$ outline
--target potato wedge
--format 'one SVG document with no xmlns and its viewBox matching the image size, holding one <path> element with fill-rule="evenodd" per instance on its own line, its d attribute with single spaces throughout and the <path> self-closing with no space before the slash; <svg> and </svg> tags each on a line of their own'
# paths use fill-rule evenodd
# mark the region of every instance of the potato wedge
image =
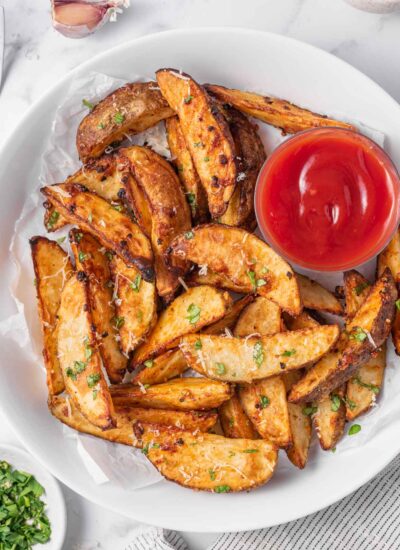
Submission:
<svg viewBox="0 0 400 550">
<path fill-rule="evenodd" d="M 234 329 L 234 336 L 239 337 L 245 337 L 256 334 L 264 336 L 274 334 L 281 331 L 281 310 L 275 303 L 261 296 L 259 296 L 242 311 Z"/>
<path fill-rule="evenodd" d="M 207 196 L 198 175 L 184 137 L 178 117 L 174 116 L 165 121 L 168 142 L 171 153 L 173 163 L 178 173 L 179 178 L 185 190 L 186 198 L 191 209 L 192 218 L 195 224 L 205 223 L 209 217 L 207 200 Z"/>
<path fill-rule="evenodd" d="M 395 302 L 397 297 L 397 292 L 394 281 L 389 269 L 387 268 L 372 288 L 367 298 L 351 321 L 346 326 L 346 331 L 342 333 L 341 337 L 338 343 L 337 350 L 325 356 L 309 370 L 306 374 L 292 389 L 289 395 L 289 402 L 306 402 L 320 399 L 334 390 L 348 380 L 362 364 L 369 360 L 376 349 L 383 344 L 390 330 L 394 315 Z"/>
<path fill-rule="evenodd" d="M 187 335 L 182 338 L 180 346 L 190 367 L 209 378 L 223 381 L 248 383 L 257 380 L 280 374 L 284 371 L 300 368 L 321 358 L 335 343 L 340 332 L 336 325 L 330 325 L 300 331 L 279 333 L 271 336 L 240 338 L 200 334 L 196 335 Z"/>
<path fill-rule="evenodd" d="M 209 326 L 205 328 L 202 332 L 205 334 L 219 334 L 226 333 L 227 330 L 231 331 L 235 325 L 241 313 L 254 299 L 252 295 L 248 295 L 239 299 L 234 302 L 231 308 L 223 318 Z"/>
<path fill-rule="evenodd" d="M 159 89 L 154 81 L 144 83 L 129 83 L 112 92 L 97 104 L 82 120 L 77 130 L 76 143 L 79 157 L 84 161 L 92 157 L 99 157 L 109 145 L 124 140 L 127 134 L 137 134 L 153 126 L 174 114 L 161 94 Z"/>
<path fill-rule="evenodd" d="M 143 369 L 136 375 L 132 381 L 133 383 L 147 385 L 160 384 L 178 376 L 187 370 L 189 368 L 182 352 L 178 349 L 168 351 L 152 360 L 146 360 Z"/>
<path fill-rule="evenodd" d="M 169 349 L 176 347 L 179 343 L 180 338 L 186 334 L 197 332 L 206 326 L 216 322 L 223 317 L 231 309 L 233 301 L 228 293 L 209 286 L 198 286 L 190 289 L 175 299 L 160 315 L 157 323 L 146 342 L 137 349 L 133 357 L 132 366 L 138 366 L 148 359 L 160 354 Z"/>
<path fill-rule="evenodd" d="M 284 322 L 288 330 L 294 331 L 303 329 L 308 328 L 313 328 L 318 327 L 320 323 L 311 315 L 307 311 L 302 311 L 298 316 L 294 317 L 284 314 Z"/>
<path fill-rule="evenodd" d="M 315 281 L 303 275 L 296 273 L 296 277 L 298 282 L 301 299 L 304 307 L 313 310 L 326 312 L 338 315 L 343 315 L 343 308 L 340 302 L 331 292 Z"/>
<path fill-rule="evenodd" d="M 335 390 L 330 394 L 318 400 L 318 402 L 314 402 L 311 408 L 304 407 L 306 412 L 316 410 L 312 416 L 312 421 L 318 437 L 320 445 L 323 450 L 330 450 L 334 448 L 339 440 L 342 436 L 344 431 L 346 419 L 346 407 L 345 403 L 346 385 L 344 384 Z"/>
<path fill-rule="evenodd" d="M 73 268 L 67 253 L 55 242 L 43 237 L 32 237 L 30 241 L 31 251 L 35 277 L 38 311 L 42 329 L 43 339 L 43 355 L 46 372 L 46 379 L 48 390 L 50 396 L 58 394 L 64 391 L 64 380 L 57 353 L 57 340 L 55 331 L 57 319 L 57 312 L 60 304 L 62 288 L 73 273 Z"/>
<path fill-rule="evenodd" d="M 122 259 L 115 255 L 110 262 L 110 268 L 114 285 L 113 297 L 115 306 L 116 315 L 110 320 L 114 327 L 119 333 L 120 338 L 119 341 L 120 347 L 124 354 L 128 354 L 139 346 L 154 327 L 157 320 L 157 296 L 154 282 L 148 282 L 142 279 L 140 272 L 134 267 L 129 267 Z"/>
<path fill-rule="evenodd" d="M 400 285 L 400 230 L 398 229 L 386 248 L 384 250 L 378 257 L 377 270 L 379 276 L 383 273 L 386 268 L 389 268 L 392 274 L 398 289 Z M 400 355 L 400 311 L 398 307 L 396 307 L 395 316 L 392 328 L 392 338 L 395 349 L 397 355 Z"/>
<path fill-rule="evenodd" d="M 111 386 L 110 390 L 115 406 L 136 406 L 160 409 L 193 410 L 205 410 L 214 408 L 219 406 L 230 398 L 232 394 L 232 390 L 229 384 L 203 378 L 178 378 L 170 381 L 145 388 L 141 386 L 136 386 L 132 384 L 123 384 Z"/>
<path fill-rule="evenodd" d="M 330 126 L 356 130 L 352 125 L 320 115 L 309 110 L 299 107 L 294 104 L 284 100 L 268 96 L 264 96 L 259 94 L 232 89 L 217 85 L 207 84 L 204 86 L 208 92 L 222 102 L 230 104 L 237 109 L 266 123 L 281 129 L 283 134 L 294 133 L 316 127 L 323 127 Z"/>
<path fill-rule="evenodd" d="M 295 315 L 301 312 L 301 304 L 297 281 L 290 266 L 264 242 L 254 235 L 242 229 L 230 227 L 219 224 L 208 224 L 192 229 L 193 238 L 187 239 L 184 234 L 175 238 L 167 252 L 167 259 L 172 269 L 179 270 L 179 261 L 188 260 L 199 265 L 207 265 L 210 270 L 228 278 L 236 285 L 246 288 L 247 292 L 255 292 L 272 300 L 285 310 Z"/>
<path fill-rule="evenodd" d="M 189 232 L 191 225 L 191 217 L 189 207 L 177 176 L 171 166 L 160 155 L 145 147 L 134 146 L 120 150 L 120 158 L 127 160 L 133 177 L 128 182 L 134 181 L 139 187 L 147 203 L 148 209 L 151 213 L 151 232 L 150 236 L 155 260 L 156 282 L 158 294 L 168 302 L 173 298 L 180 285 L 177 275 L 168 270 L 164 258 L 164 254 L 170 243 L 175 236 L 183 232 Z M 131 207 L 137 218 L 141 216 L 137 205 L 133 200 Z M 134 197 L 135 193 L 128 190 L 127 197 Z M 183 263 L 182 269 L 188 268 L 188 264 Z"/>
<path fill-rule="evenodd" d="M 203 186 L 207 194 L 209 210 L 212 218 L 218 218 L 226 211 L 228 203 L 234 191 L 238 175 L 236 161 L 236 148 L 229 127 L 218 106 L 212 102 L 205 90 L 189 76 L 172 69 L 161 69 L 156 72 L 157 80 L 163 94 L 170 106 L 178 116 L 184 138 Z"/>
<path fill-rule="evenodd" d="M 85 187 L 79 184 L 61 184 L 44 187 L 40 190 L 55 207 L 69 222 L 77 225 L 81 229 L 91 234 L 99 240 L 105 247 L 113 250 L 129 265 L 137 267 L 140 271 L 144 280 L 149 281 L 154 279 L 153 255 L 149 241 L 139 228 L 128 216 L 117 211 L 106 201 L 93 192 L 89 192 Z"/>
<path fill-rule="evenodd" d="M 246 439 L 258 439 L 259 437 L 250 420 L 244 411 L 236 392 L 234 395 L 219 407 L 219 418 L 224 435 L 229 438 Z"/>
<path fill-rule="evenodd" d="M 95 338 L 95 329 L 91 315 L 90 302 L 87 279 L 83 272 L 79 272 L 68 280 L 63 289 L 58 313 L 57 338 L 58 355 L 66 389 L 71 398 L 89 422 L 102 429 L 107 429 L 115 426 L 114 409 L 110 394 L 101 369 L 101 361 Z"/>
<path fill-rule="evenodd" d="M 222 493 L 239 491 L 252 489 L 265 483 L 272 477 L 277 461 L 277 452 L 274 446 L 269 442 L 264 440 L 240 439 L 229 439 L 222 436 L 204 433 L 195 435 L 190 432 L 161 426 L 141 423 L 135 423 L 134 428 L 134 445 L 142 445 L 146 455 L 164 477 L 185 487 Z"/>
<path fill-rule="evenodd" d="M 346 317 L 349 321 L 354 316 L 365 300 L 371 288 L 371 285 L 365 277 L 356 270 L 351 270 L 344 273 L 343 277 L 344 279 L 344 284 L 345 306 Z"/>
<path fill-rule="evenodd" d="M 118 343 L 118 331 L 113 323 L 116 313 L 112 300 L 113 296 L 109 263 L 106 255 L 106 251 L 92 235 L 82 232 L 77 229 L 71 229 L 69 236 L 72 251 L 74 255 L 76 268 L 78 272 L 82 272 L 87 276 L 91 314 L 95 326 L 100 355 L 109 378 L 112 383 L 121 382 L 127 366 L 127 360 L 121 352 Z"/>
<path fill-rule="evenodd" d="M 207 285 L 213 286 L 241 294 L 246 294 L 249 290 L 249 286 L 247 282 L 243 285 L 234 284 L 229 278 L 222 274 L 218 274 L 209 269 L 206 263 L 203 265 L 199 264 L 199 269 L 196 268 L 185 277 L 185 281 L 188 286 Z"/>
<path fill-rule="evenodd" d="M 257 132 L 257 127 L 249 121 L 247 117 L 235 109 L 226 104 L 223 107 L 223 113 L 228 122 L 231 133 L 235 144 L 237 157 L 238 169 L 238 174 L 236 186 L 233 194 L 229 202 L 227 210 L 221 217 L 219 221 L 224 224 L 231 226 L 243 227 L 252 231 L 256 226 L 256 222 L 254 208 L 254 192 L 257 179 L 260 170 L 266 159 L 266 156 L 262 142 Z"/>
</svg>

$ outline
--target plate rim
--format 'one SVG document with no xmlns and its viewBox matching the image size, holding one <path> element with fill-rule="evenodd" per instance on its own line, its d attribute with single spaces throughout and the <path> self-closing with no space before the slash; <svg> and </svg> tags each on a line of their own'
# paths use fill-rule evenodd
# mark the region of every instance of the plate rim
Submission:
<svg viewBox="0 0 400 550">
<path fill-rule="evenodd" d="M 111 48 L 99 53 L 70 70 L 49 87 L 24 113 L 20 120 L 4 141 L 0 147 L 0 159 L 7 154 L 7 148 L 11 148 L 30 116 L 46 102 L 47 98 L 52 96 L 57 88 L 71 81 L 75 75 L 110 55 L 116 55 L 121 51 L 132 48 L 136 45 L 151 42 L 161 36 L 172 37 L 197 34 L 217 33 L 237 35 L 270 36 L 275 40 L 286 42 L 290 42 L 295 45 L 301 56 L 301 50 L 305 50 L 326 58 L 340 66 L 345 67 L 363 78 L 368 80 L 370 85 L 379 93 L 384 95 L 393 109 L 397 109 L 400 117 L 400 104 L 383 88 L 370 77 L 346 61 L 323 49 L 303 41 L 282 34 L 236 26 L 231 27 L 211 26 L 202 26 L 167 30 L 148 34 L 125 41 Z M 71 479 L 67 479 L 54 465 L 48 466 L 24 440 L 13 419 L 12 415 L 8 415 L 0 399 L 0 409 L 24 446 L 38 463 L 56 480 L 60 481 L 81 496 L 96 504 L 114 511 L 124 516 L 144 523 L 148 523 L 148 515 L 145 520 L 140 512 L 140 507 L 134 510 L 134 516 L 131 510 L 126 512 L 99 498 L 84 488 L 79 487 Z M 336 495 L 327 502 L 308 507 L 306 512 L 299 510 L 288 515 L 283 523 L 289 522 L 310 515 L 339 501 L 355 491 L 374 477 L 386 467 L 400 451 L 400 440 L 397 447 L 392 447 L 392 452 L 388 453 L 383 461 L 376 462 L 377 466 L 371 469 L 349 490 L 344 489 L 341 495 Z M 181 526 L 179 520 L 172 522 L 157 521 L 157 525 L 167 528 L 179 530 L 191 530 L 199 532 L 220 533 L 222 531 L 211 531 L 201 524 Z M 231 528 L 222 527 L 224 531 L 230 532 L 265 528 L 265 523 L 247 518 L 244 525 Z M 379 437 L 394 425 L 389 426 L 383 426 Z M 271 523 L 267 527 L 283 524 Z"/>
</svg>

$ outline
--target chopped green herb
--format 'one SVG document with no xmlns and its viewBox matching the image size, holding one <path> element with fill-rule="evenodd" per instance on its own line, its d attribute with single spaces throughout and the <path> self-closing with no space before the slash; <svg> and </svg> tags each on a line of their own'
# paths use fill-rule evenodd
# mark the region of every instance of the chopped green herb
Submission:
<svg viewBox="0 0 400 550">
<path fill-rule="evenodd" d="M 316 413 L 318 409 L 318 407 L 316 406 L 307 406 L 302 409 L 303 414 L 307 416 L 310 416 Z"/>
<path fill-rule="evenodd" d="M 74 370 L 70 367 L 66 369 L 66 375 L 73 380 L 76 380 L 77 378 L 77 376 Z"/>
<path fill-rule="evenodd" d="M 202 141 L 197 141 L 199 142 L 195 142 L 193 143 L 194 147 L 198 148 L 199 147 L 204 147 L 204 145 Z"/>
<path fill-rule="evenodd" d="M 189 192 L 186 194 L 187 198 L 187 199 L 190 205 L 195 205 L 196 203 L 196 197 L 194 193 Z"/>
<path fill-rule="evenodd" d="M 396 307 L 399 311 L 400 309 L 400 299 L 396 300 L 395 305 L 396 303 Z"/>
<path fill-rule="evenodd" d="M 36 277 L 35 279 L 34 277 L 33 284 L 36 288 L 38 282 L 37 281 Z"/>
<path fill-rule="evenodd" d="M 148 384 L 145 384 L 143 385 L 144 389 L 148 389 L 150 386 L 150 384 L 146 383 Z"/>
<path fill-rule="evenodd" d="M 113 258 L 114 254 L 110 251 L 109 250 L 105 252 L 106 259 L 107 258 L 110 262 Z"/>
<path fill-rule="evenodd" d="M 229 453 L 228 457 L 230 458 L 236 455 L 237 454 L 233 451 L 229 451 Z"/>
<path fill-rule="evenodd" d="M 195 342 L 194 347 L 197 350 L 202 349 L 202 343 L 200 339 L 199 339 Z"/>
<path fill-rule="evenodd" d="M 122 124 L 124 122 L 125 118 L 125 116 L 119 112 L 114 115 L 114 122 L 117 124 Z"/>
<path fill-rule="evenodd" d="M 190 104 L 193 98 L 193 96 L 192 95 L 188 95 L 185 99 L 184 97 L 184 103 L 186 104 Z"/>
<path fill-rule="evenodd" d="M 333 447 L 331 450 L 332 453 L 335 453 L 336 451 L 336 447 Z"/>
<path fill-rule="evenodd" d="M 208 470 L 210 478 L 213 482 L 216 478 L 216 472 L 212 469 L 211 468 Z"/>
<path fill-rule="evenodd" d="M 141 451 L 143 454 L 148 455 L 149 448 L 149 444 L 146 444 L 142 449 L 142 451 Z"/>
<path fill-rule="evenodd" d="M 140 274 L 137 274 L 134 280 L 135 281 L 130 282 L 130 288 L 133 290 L 138 293 L 139 292 L 142 278 Z"/>
<path fill-rule="evenodd" d="M 355 327 L 354 331 L 349 335 L 349 339 L 353 340 L 357 340 L 359 342 L 363 342 L 367 337 L 367 333 L 360 327 Z"/>
<path fill-rule="evenodd" d="M 234 426 L 234 420 L 235 419 L 231 418 L 229 420 L 229 426 L 232 427 Z"/>
<path fill-rule="evenodd" d="M 87 254 L 81 251 L 80 251 L 78 255 L 78 258 L 80 262 L 84 262 L 87 258 Z"/>
<path fill-rule="evenodd" d="M 230 486 L 226 485 L 221 485 L 214 488 L 214 490 L 215 493 L 227 493 L 231 491 L 231 490 Z"/>
<path fill-rule="evenodd" d="M 177 168 L 178 172 L 183 172 L 184 171 L 183 166 L 178 166 Z"/>
<path fill-rule="evenodd" d="M 255 272 L 253 271 L 248 271 L 247 274 L 254 289 L 258 288 L 257 287 L 256 282 Z"/>
<path fill-rule="evenodd" d="M 144 366 L 147 368 L 152 368 L 154 364 L 154 360 L 150 359 L 144 362 Z"/>
<path fill-rule="evenodd" d="M 105 124 L 102 122 L 98 124 L 98 128 L 100 129 L 104 129 L 105 128 Z"/>
<path fill-rule="evenodd" d="M 205 156 L 203 160 L 205 161 L 203 162 L 209 162 L 210 158 L 207 156 L 206 157 Z"/>
<path fill-rule="evenodd" d="M 98 390 L 94 389 L 93 391 L 92 389 L 92 394 L 93 400 L 96 400 L 98 395 Z"/>
<path fill-rule="evenodd" d="M 353 424 L 350 428 L 348 432 L 348 435 L 352 435 L 356 434 L 361 431 L 361 426 L 358 424 Z"/>
<path fill-rule="evenodd" d="M 267 284 L 267 282 L 263 279 L 257 279 L 256 282 L 256 287 L 258 288 L 263 286 Z"/>
<path fill-rule="evenodd" d="M 89 213 L 88 218 L 89 223 L 92 223 L 93 220 L 92 213 Z"/>
<path fill-rule="evenodd" d="M 341 399 L 339 395 L 335 394 L 331 394 L 330 398 L 331 400 L 331 409 L 333 412 L 337 412 L 339 410 L 341 403 Z"/>
<path fill-rule="evenodd" d="M 343 400 L 346 405 L 350 410 L 354 410 L 357 406 L 356 402 L 355 402 L 347 397 L 345 396 L 343 399 Z"/>
<path fill-rule="evenodd" d="M 259 452 L 259 450 L 257 449 L 247 449 L 243 450 L 243 453 L 247 453 L 250 454 Z"/>
<path fill-rule="evenodd" d="M 87 366 L 87 365 L 85 362 L 81 361 L 74 361 L 74 370 L 75 374 L 79 374 L 85 370 Z"/>
<path fill-rule="evenodd" d="M 261 341 L 257 341 L 254 346 L 253 351 L 253 358 L 257 366 L 260 367 L 262 364 L 264 360 L 264 350 Z"/>
<path fill-rule="evenodd" d="M 284 357 L 288 357 L 293 356 L 296 352 L 295 348 L 290 350 L 285 350 L 281 355 Z"/>
<path fill-rule="evenodd" d="M 360 376 L 357 376 L 352 379 L 352 383 L 358 384 L 360 386 L 370 390 L 371 391 L 375 394 L 378 394 L 380 390 L 380 389 L 378 386 L 371 384 L 366 383 L 362 381 L 359 377 Z"/>
<path fill-rule="evenodd" d="M 87 376 L 87 383 L 89 388 L 93 388 L 100 380 L 100 374 L 98 373 L 93 373 Z"/>
<path fill-rule="evenodd" d="M 47 227 L 48 229 L 52 229 L 57 222 L 60 216 L 59 212 L 55 210 L 54 209 L 51 213 L 47 223 Z"/>
<path fill-rule="evenodd" d="M 221 375 L 225 374 L 226 370 L 226 368 L 224 364 L 222 363 L 216 363 L 216 365 L 215 369 L 217 373 L 217 374 Z"/>
<path fill-rule="evenodd" d="M 189 240 L 193 239 L 194 237 L 194 232 L 192 231 L 188 231 L 184 233 L 184 237 Z"/>
<path fill-rule="evenodd" d="M 266 408 L 270 403 L 270 399 L 265 395 L 261 395 L 260 398 L 260 405 L 262 409 Z"/>
<path fill-rule="evenodd" d="M 266 267 L 264 267 L 261 269 L 261 273 L 263 274 L 267 274 L 269 271 L 270 270 Z"/>
<path fill-rule="evenodd" d="M 361 283 L 354 288 L 355 292 L 357 296 L 361 296 L 360 295 L 366 288 L 370 286 L 368 282 L 365 282 Z"/>
<path fill-rule="evenodd" d="M 125 321 L 124 317 L 116 316 L 111 319 L 114 325 L 114 328 L 118 330 L 124 325 Z"/>
<path fill-rule="evenodd" d="M 57 242 L 58 244 L 62 244 L 66 239 L 66 237 L 64 236 L 59 238 L 58 237 Z"/>
<path fill-rule="evenodd" d="M 121 212 L 125 209 L 124 208 L 122 205 L 116 204 L 117 205 L 112 205 L 112 208 L 115 210 L 119 212 Z"/>
<path fill-rule="evenodd" d="M 83 100 L 82 98 L 82 104 L 90 110 L 92 110 L 94 108 L 94 104 L 92 103 L 88 100 L 84 98 Z"/>
<path fill-rule="evenodd" d="M 74 240 L 75 238 L 76 243 L 80 243 L 80 242 L 83 237 L 83 233 L 79 232 L 78 231 L 75 235 Z"/>
<path fill-rule="evenodd" d="M 187 311 L 189 315 L 187 318 L 189 320 L 190 324 L 195 324 L 200 320 L 200 316 L 201 310 L 198 306 L 194 304 L 190 304 L 187 310 Z"/>
</svg>

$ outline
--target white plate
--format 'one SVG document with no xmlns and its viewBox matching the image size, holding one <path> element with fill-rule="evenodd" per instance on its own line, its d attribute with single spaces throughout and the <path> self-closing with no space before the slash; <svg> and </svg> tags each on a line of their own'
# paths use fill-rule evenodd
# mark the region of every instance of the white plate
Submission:
<svg viewBox="0 0 400 550">
<path fill-rule="evenodd" d="M 75 74 L 91 70 L 128 78 L 132 74 L 152 75 L 156 69 L 167 66 L 181 68 L 194 75 L 201 82 L 215 82 L 255 91 L 260 90 L 295 101 L 321 112 L 343 112 L 364 123 L 385 133 L 388 139 L 387 150 L 396 163 L 400 165 L 400 106 L 370 79 L 342 61 L 318 49 L 282 36 L 247 30 L 210 28 L 173 31 L 145 37 L 119 46 L 93 59 L 70 73 L 31 108 L 9 139 L 0 156 L 0 253 L 3 260 L 0 293 L 0 309 L 2 319 L 16 311 L 7 289 L 11 269 L 6 259 L 14 224 L 26 194 L 37 180 L 40 159 L 56 108 L 66 90 L 66 85 Z M 180 530 L 199 531 L 245 530 L 265 527 L 289 521 L 323 508 L 355 490 L 379 472 L 400 450 L 400 421 L 383 426 L 379 433 L 361 448 L 355 447 L 343 453 L 325 453 L 322 460 L 315 461 L 302 472 L 294 468 L 279 470 L 271 482 L 264 487 L 250 493 L 219 495 L 194 492 L 165 481 L 133 493 L 116 484 L 95 485 L 81 464 L 73 441 L 63 438 L 61 425 L 49 415 L 46 405 L 46 389 L 41 371 L 28 368 L 23 354 L 17 345 L 0 339 L 1 382 L 0 387 L 0 406 L 26 446 L 53 474 L 74 490 L 90 500 L 138 520 Z"/>
<path fill-rule="evenodd" d="M 64 541 L 66 529 L 66 510 L 63 495 L 59 485 L 52 475 L 31 456 L 23 450 L 13 446 L 0 445 L 0 461 L 6 461 L 15 469 L 24 471 L 33 475 L 36 479 L 45 489 L 45 493 L 42 498 L 46 505 L 46 512 L 49 518 L 51 524 L 52 532 L 51 538 L 48 543 L 34 547 L 43 550 L 61 550 Z"/>
</svg>

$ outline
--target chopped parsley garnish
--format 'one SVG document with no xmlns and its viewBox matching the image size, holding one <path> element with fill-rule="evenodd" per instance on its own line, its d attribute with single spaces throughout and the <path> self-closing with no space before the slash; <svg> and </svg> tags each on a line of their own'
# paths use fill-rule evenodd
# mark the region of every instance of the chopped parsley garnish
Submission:
<svg viewBox="0 0 400 550">
<path fill-rule="evenodd" d="M 366 288 L 370 286 L 368 282 L 365 282 L 361 283 L 354 288 L 355 292 L 357 296 L 361 296 L 360 295 Z"/>
<path fill-rule="evenodd" d="M 205 161 L 203 162 L 209 162 L 210 158 L 207 156 L 206 157 L 205 156 L 203 160 Z"/>
<path fill-rule="evenodd" d="M 356 434 L 361 431 L 361 426 L 358 424 L 353 424 L 350 428 L 348 432 L 348 435 L 352 435 Z"/>
<path fill-rule="evenodd" d="M 82 104 L 90 110 L 92 110 L 94 108 L 94 104 L 92 103 L 88 100 L 84 98 L 83 100 L 82 98 Z"/>
<path fill-rule="evenodd" d="M 189 240 L 193 239 L 194 237 L 194 232 L 192 231 L 188 231 L 184 233 L 184 237 Z"/>
<path fill-rule="evenodd" d="M 198 148 L 199 147 L 204 147 L 204 145 L 202 141 L 197 141 L 199 142 L 195 142 L 193 143 L 194 147 Z"/>
<path fill-rule="evenodd" d="M 355 327 L 354 331 L 349 335 L 349 339 L 358 341 L 359 342 L 363 342 L 367 337 L 367 333 L 360 327 Z"/>
<path fill-rule="evenodd" d="M 337 412 L 339 410 L 341 403 L 341 399 L 339 395 L 335 394 L 331 394 L 330 398 L 331 400 L 331 409 L 333 412 Z"/>
<path fill-rule="evenodd" d="M 89 339 L 87 337 L 84 339 L 85 349 L 85 357 L 87 361 L 92 357 L 93 351 L 89 343 Z"/>
<path fill-rule="evenodd" d="M 77 243 L 81 243 L 80 242 L 83 237 L 83 233 L 79 232 L 76 233 L 74 238 Z"/>
<path fill-rule="evenodd" d="M 303 414 L 307 416 L 310 416 L 316 413 L 318 409 L 318 407 L 316 406 L 307 406 L 302 409 Z"/>
<path fill-rule="evenodd" d="M 112 208 L 117 211 L 120 212 L 122 212 L 124 208 L 123 207 L 123 206 L 119 204 L 114 204 L 116 205 L 112 205 Z"/>
<path fill-rule="evenodd" d="M 257 449 L 247 449 L 243 450 L 243 453 L 247 453 L 250 454 L 259 452 L 259 450 Z"/>
<path fill-rule="evenodd" d="M 124 122 L 125 118 L 125 116 L 119 112 L 114 115 L 114 122 L 117 124 L 122 124 Z"/>
<path fill-rule="evenodd" d="M 296 349 L 292 349 L 290 350 L 286 350 L 281 354 L 283 358 L 284 357 L 289 357 L 293 356 L 296 352 Z"/>
<path fill-rule="evenodd" d="M 116 316 L 111 319 L 114 325 L 114 328 L 118 330 L 124 325 L 125 321 L 124 317 L 118 316 Z"/>
<path fill-rule="evenodd" d="M 80 361 L 74 361 L 74 368 L 75 374 L 79 374 L 85 370 L 87 366 L 86 362 Z"/>
<path fill-rule="evenodd" d="M 232 427 L 234 426 L 234 420 L 235 419 L 231 418 L 229 420 L 229 426 Z"/>
<path fill-rule="evenodd" d="M 98 124 L 98 128 L 100 129 L 104 129 L 105 128 L 105 124 L 102 122 Z"/>
<path fill-rule="evenodd" d="M 98 391 L 99 390 L 96 389 L 92 390 L 92 394 L 93 400 L 96 400 L 98 395 Z"/>
<path fill-rule="evenodd" d="M 100 380 L 100 374 L 98 373 L 93 373 L 87 376 L 87 383 L 89 388 L 93 388 Z"/>
<path fill-rule="evenodd" d="M 396 300 L 395 305 L 396 303 L 396 307 L 399 311 L 400 309 L 400 299 Z"/>
<path fill-rule="evenodd" d="M 200 339 L 199 339 L 195 342 L 194 347 L 197 350 L 202 349 L 202 343 Z"/>
<path fill-rule="evenodd" d="M 73 380 L 76 380 L 77 378 L 77 376 L 73 369 L 70 367 L 66 369 L 66 375 Z"/>
<path fill-rule="evenodd" d="M 88 218 L 89 223 L 92 223 L 93 220 L 92 213 L 89 213 Z"/>
<path fill-rule="evenodd" d="M 59 212 L 55 210 L 53 210 L 49 217 L 47 224 L 48 229 L 52 229 L 57 222 L 60 216 Z"/>
<path fill-rule="evenodd" d="M 154 360 L 150 359 L 144 362 L 144 366 L 147 368 L 152 368 L 154 364 Z"/>
<path fill-rule="evenodd" d="M 347 397 L 344 397 L 343 400 L 346 405 L 350 410 L 354 410 L 357 406 L 356 402 L 355 402 Z"/>
<path fill-rule="evenodd" d="M 251 283 L 254 290 L 267 284 L 265 280 L 263 279 L 256 279 L 256 275 L 255 272 L 250 270 L 250 271 L 247 272 L 247 274 L 249 278 Z"/>
<path fill-rule="evenodd" d="M 144 384 L 143 386 L 145 390 L 146 389 L 150 388 L 150 384 L 146 383 L 148 384 Z"/>
<path fill-rule="evenodd" d="M 80 253 L 79 251 L 78 258 L 80 262 L 84 262 L 87 258 L 87 254 L 81 251 Z"/>
<path fill-rule="evenodd" d="M 57 239 L 57 243 L 60 244 L 62 244 L 66 239 L 65 235 L 64 237 L 61 237 Z"/>
<path fill-rule="evenodd" d="M 221 485 L 214 488 L 214 490 L 215 493 L 227 493 L 231 491 L 231 490 L 230 486 L 226 485 Z"/>
<path fill-rule="evenodd" d="M 148 455 L 149 448 L 149 444 L 147 444 L 142 448 L 141 452 L 146 455 Z"/>
<path fill-rule="evenodd" d="M 264 358 L 264 350 L 261 341 L 257 341 L 254 346 L 253 351 L 253 358 L 257 366 L 259 367 L 262 365 Z"/>
<path fill-rule="evenodd" d="M 270 270 L 266 267 L 264 267 L 261 269 L 261 273 L 263 274 L 267 274 L 269 271 Z"/>
<path fill-rule="evenodd" d="M 222 375 L 226 373 L 226 368 L 224 364 L 222 363 L 216 363 L 216 365 L 215 369 L 217 373 L 217 374 Z"/>
<path fill-rule="evenodd" d="M 140 274 L 139 273 L 131 283 L 130 281 L 130 288 L 136 292 L 138 293 L 139 292 L 142 278 Z"/>
<path fill-rule="evenodd" d="M 1 460 L 0 465 L 0 549 L 5 550 L 28 550 L 38 543 L 43 544 L 50 540 L 51 532 L 50 522 L 45 510 L 46 504 L 40 499 L 45 492 L 43 487 L 38 483 L 33 475 L 26 472 L 13 469 L 9 463 Z"/>
<path fill-rule="evenodd" d="M 270 403 L 270 399 L 265 395 L 261 395 L 260 398 L 260 407 L 263 409 L 267 407 Z"/>
<path fill-rule="evenodd" d="M 211 481 L 214 481 L 216 478 L 216 472 L 212 469 L 211 468 L 208 470 Z"/>
<path fill-rule="evenodd" d="M 114 254 L 110 251 L 109 250 L 105 252 L 106 259 L 107 258 L 110 262 L 113 258 Z"/>
<path fill-rule="evenodd" d="M 188 95 L 185 99 L 184 97 L 184 103 L 186 104 L 190 104 L 193 98 L 193 96 L 192 95 Z"/>
<path fill-rule="evenodd" d="M 187 199 L 190 205 L 195 205 L 196 203 L 196 197 L 194 193 L 189 192 L 189 193 L 185 194 L 187 195 Z"/>
<path fill-rule="evenodd" d="M 198 306 L 194 304 L 190 304 L 187 310 L 188 314 L 189 314 L 187 318 L 189 320 L 190 324 L 195 324 L 200 320 L 200 316 L 201 310 Z"/>
<path fill-rule="evenodd" d="M 352 379 L 352 383 L 358 384 L 360 386 L 370 390 L 371 391 L 375 394 L 378 394 L 380 390 L 380 389 L 378 386 L 371 384 L 366 383 L 362 381 L 359 377 L 360 376 L 357 376 Z"/>
</svg>

